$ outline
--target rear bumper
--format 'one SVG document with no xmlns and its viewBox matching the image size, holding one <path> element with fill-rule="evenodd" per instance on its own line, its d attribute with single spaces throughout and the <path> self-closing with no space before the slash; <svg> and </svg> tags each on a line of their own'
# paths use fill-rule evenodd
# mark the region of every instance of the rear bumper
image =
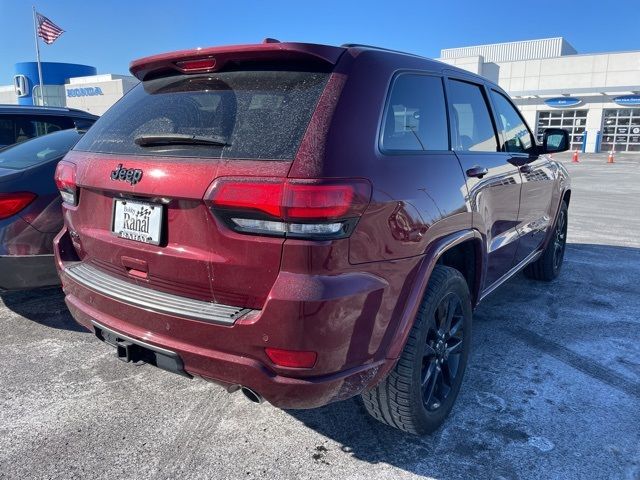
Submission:
<svg viewBox="0 0 640 480">
<path fill-rule="evenodd" d="M 50 254 L 48 255 L 14 255 L 0 256 L 0 290 L 15 290 L 36 288 L 57 285 L 61 283 L 55 266 L 54 255 Z"/>
<path fill-rule="evenodd" d="M 240 386 L 246 386 L 263 396 L 270 403 L 281 408 L 299 409 L 320 407 L 329 403 L 349 398 L 361 392 L 378 379 L 384 368 L 386 361 L 377 362 L 328 375 L 315 377 L 295 378 L 276 373 L 266 365 L 259 361 L 246 356 L 185 344 L 170 335 L 155 334 L 149 339 L 149 332 L 135 327 L 130 323 L 95 309 L 72 294 L 67 294 L 66 299 L 67 306 L 75 319 L 89 330 L 93 331 L 103 325 L 113 332 L 121 333 L 139 344 L 165 349 L 178 355 L 187 373 L 222 385 L 231 391 Z"/>
<path fill-rule="evenodd" d="M 83 276 L 74 273 L 78 264 L 73 258 L 69 235 L 63 230 L 56 239 L 54 249 L 69 311 L 79 323 L 94 332 L 101 326 L 138 343 L 177 353 L 185 373 L 219 383 L 232 390 L 240 386 L 246 386 L 264 397 L 267 401 L 280 408 L 314 408 L 351 397 L 376 384 L 396 362 L 386 358 L 389 339 L 389 315 L 384 309 L 393 310 L 394 305 L 384 299 L 397 296 L 384 279 L 370 273 L 356 272 L 330 276 L 306 275 L 281 271 L 262 309 L 245 311 L 230 323 L 194 311 L 192 302 L 183 297 L 182 314 L 165 309 L 175 298 L 161 305 L 155 299 L 156 291 L 145 287 L 143 282 L 106 276 Z M 287 368 L 274 365 L 265 354 L 265 347 L 316 351 L 319 359 L 312 369 Z M 120 281 L 129 284 L 131 292 L 143 288 L 135 295 L 128 295 L 119 288 Z M 190 310 L 191 317 L 187 316 L 185 308 Z"/>
</svg>

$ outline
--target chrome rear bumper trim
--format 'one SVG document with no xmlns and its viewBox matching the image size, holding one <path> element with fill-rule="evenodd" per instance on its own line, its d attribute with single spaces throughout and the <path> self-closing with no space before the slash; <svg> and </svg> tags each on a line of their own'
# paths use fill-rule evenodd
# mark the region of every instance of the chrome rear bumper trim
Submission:
<svg viewBox="0 0 640 480">
<path fill-rule="evenodd" d="M 223 325 L 232 325 L 240 318 L 252 310 L 247 308 L 226 305 L 194 299 L 167 293 L 131 283 L 104 272 L 86 263 L 79 263 L 65 268 L 64 273 L 78 283 L 100 294 L 111 297 L 122 302 L 161 313 L 190 318 Z"/>
</svg>

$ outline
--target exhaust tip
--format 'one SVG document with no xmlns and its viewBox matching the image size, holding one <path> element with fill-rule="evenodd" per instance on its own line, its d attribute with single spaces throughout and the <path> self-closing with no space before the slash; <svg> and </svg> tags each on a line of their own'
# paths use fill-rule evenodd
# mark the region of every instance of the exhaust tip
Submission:
<svg viewBox="0 0 640 480">
<path fill-rule="evenodd" d="M 240 388 L 243 394 L 244 394 L 246 398 L 250 400 L 251 402 L 259 404 L 263 402 L 264 400 L 262 396 L 256 392 L 249 388 L 244 386 Z"/>
</svg>

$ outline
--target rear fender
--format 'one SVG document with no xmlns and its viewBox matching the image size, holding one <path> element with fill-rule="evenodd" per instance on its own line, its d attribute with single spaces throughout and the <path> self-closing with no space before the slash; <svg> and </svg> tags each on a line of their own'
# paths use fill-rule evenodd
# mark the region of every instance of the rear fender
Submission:
<svg viewBox="0 0 640 480">
<path fill-rule="evenodd" d="M 440 257 L 448 250 L 468 240 L 473 240 L 476 247 L 476 276 L 472 293 L 472 307 L 476 307 L 485 273 L 486 257 L 486 251 L 481 233 L 473 229 L 468 229 L 451 234 L 432 242 L 425 255 L 408 299 L 402 318 L 390 343 L 390 348 L 386 355 L 387 359 L 396 359 L 400 356 L 408 337 L 426 290 L 432 272 Z M 388 371 L 393 367 L 394 362 L 386 365 Z"/>
</svg>

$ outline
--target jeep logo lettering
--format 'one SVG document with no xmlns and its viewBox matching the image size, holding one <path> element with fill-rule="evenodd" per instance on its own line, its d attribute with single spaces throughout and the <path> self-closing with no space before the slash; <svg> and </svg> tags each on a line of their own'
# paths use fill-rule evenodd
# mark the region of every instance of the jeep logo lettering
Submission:
<svg viewBox="0 0 640 480">
<path fill-rule="evenodd" d="M 112 180 L 125 181 L 133 185 L 137 184 L 141 179 L 143 175 L 143 171 L 140 169 L 131 169 L 123 168 L 123 164 L 119 164 L 116 169 L 112 171 L 110 176 Z"/>
</svg>

